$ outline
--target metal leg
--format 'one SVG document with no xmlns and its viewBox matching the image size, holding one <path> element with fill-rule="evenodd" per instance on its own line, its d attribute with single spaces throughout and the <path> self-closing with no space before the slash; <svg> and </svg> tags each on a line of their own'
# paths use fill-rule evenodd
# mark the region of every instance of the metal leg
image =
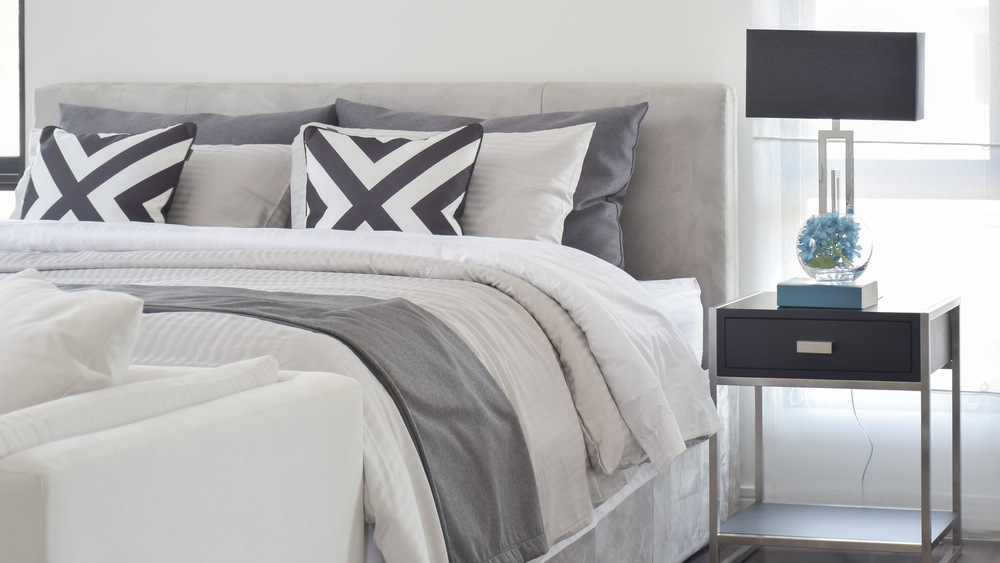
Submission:
<svg viewBox="0 0 1000 563">
<path fill-rule="evenodd" d="M 709 439 L 709 456 L 710 460 L 709 475 L 709 529 L 710 533 L 709 552 L 709 563 L 719 563 L 719 545 L 717 536 L 719 525 L 718 502 L 718 442 L 717 434 L 713 434 Z M 713 385 L 713 395 L 715 394 Z"/>
<path fill-rule="evenodd" d="M 930 367 L 929 332 L 928 321 L 926 317 L 921 317 L 921 353 L 920 357 L 921 371 L 921 386 L 920 393 L 921 415 L 921 545 L 922 563 L 932 563 L 931 554 L 931 473 L 930 454 L 931 447 L 930 404 L 931 400 L 930 387 Z"/>
<path fill-rule="evenodd" d="M 962 545 L 961 500 L 961 401 L 960 383 L 961 385 L 960 368 L 960 307 L 956 307 L 950 313 L 951 353 L 952 383 L 952 452 L 953 462 L 952 473 L 953 489 L 952 494 L 953 506 L 952 510 L 959 515 L 955 521 L 952 533 L 952 545 L 957 557 L 961 555 Z"/>
<path fill-rule="evenodd" d="M 762 386 L 755 386 L 755 502 L 763 502 L 763 433 L 762 410 Z M 710 442 L 710 453 L 713 463 L 710 467 L 710 501 L 712 505 L 710 509 L 711 526 L 716 526 L 710 529 L 710 538 L 709 557 L 710 563 L 720 563 L 719 548 L 717 539 L 718 523 L 716 511 L 716 497 L 712 485 L 716 484 L 717 474 L 717 453 L 713 448 L 713 442 Z M 740 563 L 755 553 L 761 546 L 749 545 L 744 545 L 725 559 L 722 563 Z"/>
<path fill-rule="evenodd" d="M 761 386 L 755 386 L 755 502 L 760 503 L 764 501 L 764 471 L 763 448 L 763 425 L 762 414 L 763 406 Z"/>
<path fill-rule="evenodd" d="M 921 394 L 921 527 L 922 549 L 922 563 L 932 563 L 931 556 L 931 518 L 930 441 L 930 392 L 922 389 Z"/>
<path fill-rule="evenodd" d="M 710 534 L 709 549 L 709 563 L 719 563 L 719 548 L 718 539 L 719 517 L 718 496 L 719 492 L 718 457 L 718 433 L 709 436 L 709 530 Z M 718 401 L 717 387 L 714 373 L 710 373 L 710 392 L 713 403 L 717 405 Z"/>
</svg>

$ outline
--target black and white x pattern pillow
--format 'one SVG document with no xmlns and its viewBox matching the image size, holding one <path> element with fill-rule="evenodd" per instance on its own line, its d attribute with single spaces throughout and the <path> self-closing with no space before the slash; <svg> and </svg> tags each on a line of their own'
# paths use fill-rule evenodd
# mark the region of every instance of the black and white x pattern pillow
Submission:
<svg viewBox="0 0 1000 563">
<path fill-rule="evenodd" d="M 444 235 L 462 235 L 459 224 L 465 196 L 483 136 L 482 125 L 474 124 L 446 132 L 427 134 L 402 132 L 350 130 L 327 126 L 309 125 L 302 132 L 306 164 L 306 227 L 346 230 L 396 231 Z"/>
<path fill-rule="evenodd" d="M 184 164 L 188 157 L 196 134 L 196 124 L 182 123 L 170 127 L 132 135 L 106 134 L 86 134 L 76 135 L 51 125 L 42 130 L 36 154 L 31 161 L 28 180 L 21 204 L 21 219 L 77 221 L 120 222 L 134 221 L 163 223 Z"/>
</svg>

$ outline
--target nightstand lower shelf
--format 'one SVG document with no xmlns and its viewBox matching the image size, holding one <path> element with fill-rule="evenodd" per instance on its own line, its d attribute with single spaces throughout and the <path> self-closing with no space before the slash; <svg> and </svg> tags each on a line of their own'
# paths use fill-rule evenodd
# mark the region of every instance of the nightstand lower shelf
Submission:
<svg viewBox="0 0 1000 563">
<path fill-rule="evenodd" d="M 803 547 L 910 553 L 921 553 L 921 514 L 920 510 L 767 503 L 756 503 L 722 525 L 719 530 L 718 539 L 719 544 L 762 545 L 786 547 Z M 948 511 L 931 511 L 931 536 L 935 545 L 950 531 L 960 514 Z"/>
</svg>

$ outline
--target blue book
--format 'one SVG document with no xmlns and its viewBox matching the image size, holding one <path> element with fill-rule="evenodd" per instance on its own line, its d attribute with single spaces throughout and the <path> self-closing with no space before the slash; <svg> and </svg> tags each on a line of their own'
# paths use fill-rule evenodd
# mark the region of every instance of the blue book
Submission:
<svg viewBox="0 0 1000 563">
<path fill-rule="evenodd" d="M 777 306 L 824 308 L 857 309 L 864 309 L 877 304 L 879 296 L 876 280 L 864 283 L 836 284 L 829 284 L 821 283 L 809 278 L 794 278 L 781 282 L 777 286 Z"/>
</svg>

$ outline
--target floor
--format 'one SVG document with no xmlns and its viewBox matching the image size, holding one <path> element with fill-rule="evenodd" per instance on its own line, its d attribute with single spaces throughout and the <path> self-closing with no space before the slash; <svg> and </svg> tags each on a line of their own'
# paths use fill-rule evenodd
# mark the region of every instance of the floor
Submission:
<svg viewBox="0 0 1000 563">
<path fill-rule="evenodd" d="M 876 553 L 764 547 L 745 560 L 745 563 L 918 563 L 920 559 L 919 555 L 911 554 Z M 1000 563 L 1000 541 L 965 540 L 962 555 L 957 563 Z M 708 563 L 709 559 L 707 547 L 688 559 L 685 563 Z M 935 562 L 939 559 L 947 547 L 939 547 L 934 553 Z M 725 548 L 722 553 L 723 558 L 733 550 Z M 947 545 L 947 540 L 942 543 Z"/>
</svg>

